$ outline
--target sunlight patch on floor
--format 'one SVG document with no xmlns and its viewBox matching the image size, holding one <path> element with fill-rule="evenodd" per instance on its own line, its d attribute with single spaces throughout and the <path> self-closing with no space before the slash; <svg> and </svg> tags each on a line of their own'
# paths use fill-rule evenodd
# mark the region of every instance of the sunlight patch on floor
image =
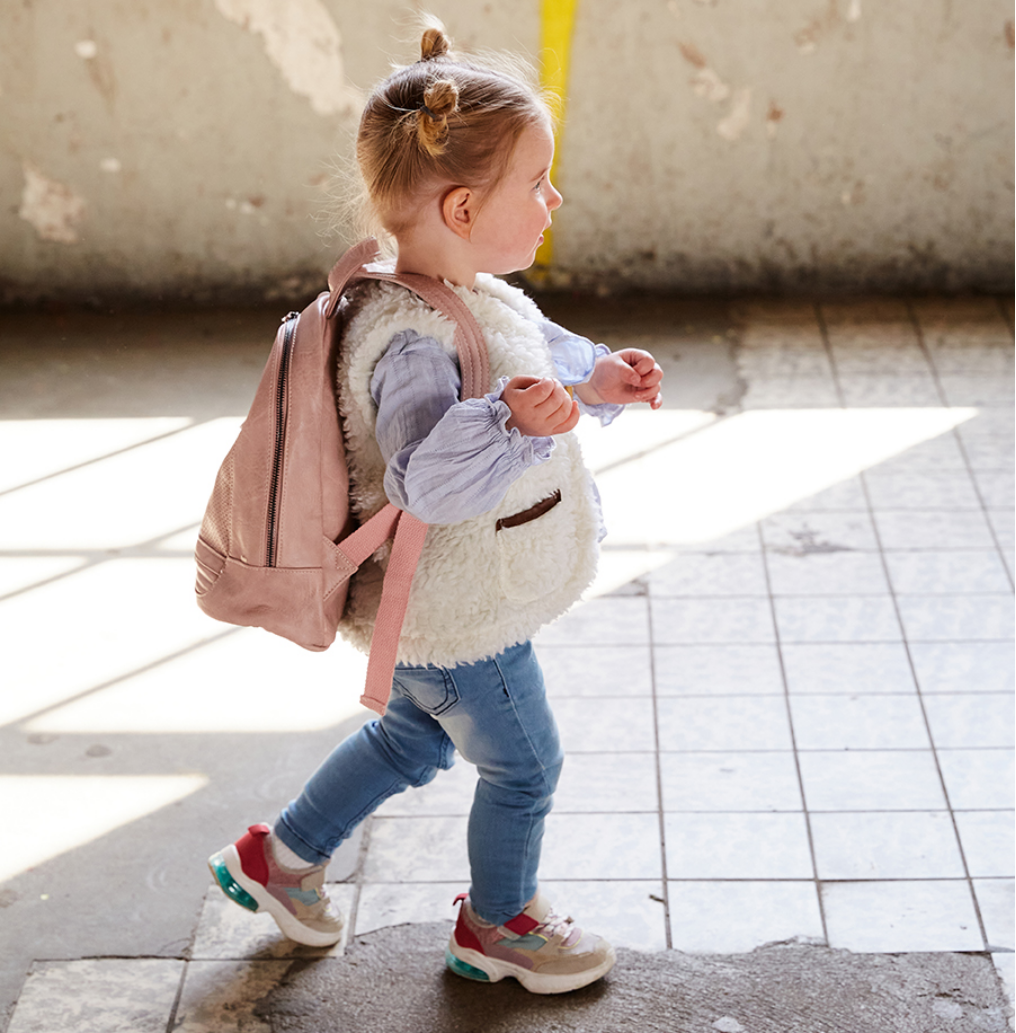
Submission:
<svg viewBox="0 0 1016 1033">
<path fill-rule="evenodd" d="M 608 467 L 596 478 L 603 502 L 610 547 L 592 594 L 606 593 L 669 562 L 679 549 L 705 548 L 742 529 L 946 432 L 977 415 L 974 408 L 913 408 L 831 409 L 755 410 L 708 422 L 705 413 L 696 427 L 688 412 L 675 413 L 671 437 L 684 436 L 646 452 L 645 440 L 668 440 L 664 430 L 651 425 L 650 420 L 666 425 L 671 413 L 630 412 L 617 421 L 617 430 L 628 420 L 624 441 L 631 459 L 625 462 L 615 444 L 608 464 L 599 459 L 599 434 L 612 434 L 615 427 L 583 436 L 593 464 Z"/>
<path fill-rule="evenodd" d="M 203 789 L 208 782 L 206 777 L 197 774 L 174 776 L 80 776 L 0 775 L 0 826 L 8 831 L 0 858 L 0 883 L 68 851 L 82 846 Z"/>
</svg>

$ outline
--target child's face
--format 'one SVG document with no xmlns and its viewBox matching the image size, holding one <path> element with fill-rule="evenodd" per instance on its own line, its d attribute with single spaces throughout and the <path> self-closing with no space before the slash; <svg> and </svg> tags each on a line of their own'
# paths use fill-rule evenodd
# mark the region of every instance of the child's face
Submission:
<svg viewBox="0 0 1016 1033">
<path fill-rule="evenodd" d="M 526 128 L 517 142 L 508 171 L 480 209 L 470 242 L 477 247 L 478 269 L 492 274 L 504 274 L 528 268 L 533 262 L 544 232 L 551 224 L 551 213 L 561 205 L 562 197 L 550 182 L 550 168 L 554 153 L 554 140 L 549 126 L 541 123 Z"/>
</svg>

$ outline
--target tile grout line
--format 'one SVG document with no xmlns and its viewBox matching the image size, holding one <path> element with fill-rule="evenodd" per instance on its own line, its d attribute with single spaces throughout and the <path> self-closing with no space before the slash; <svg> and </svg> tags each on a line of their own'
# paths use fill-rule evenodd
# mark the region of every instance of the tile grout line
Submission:
<svg viewBox="0 0 1016 1033">
<path fill-rule="evenodd" d="M 858 475 L 879 553 L 891 600 L 914 685 L 933 760 L 945 801 L 964 874 L 964 880 L 968 889 L 984 947 L 988 948 L 986 928 L 978 901 L 954 811 L 944 776 L 911 648 L 899 604 L 898 595 L 891 576 L 871 497 L 866 471 L 862 470 Z M 941 386 L 937 370 L 920 329 L 911 301 L 907 299 L 907 308 L 918 343 L 928 362 L 943 404 L 948 408 L 948 401 Z M 830 346 L 829 352 L 835 386 L 842 405 L 844 397 L 834 357 Z M 819 315 L 823 334 L 828 346 L 828 337 L 824 319 Z M 820 306 L 816 305 L 816 309 L 820 314 Z"/>
<path fill-rule="evenodd" d="M 830 942 L 826 912 L 817 862 L 811 818 L 804 787 L 793 717 L 790 694 L 775 604 L 764 536 L 761 522 L 756 522 L 756 532 L 759 539 L 763 572 L 766 582 L 769 609 L 783 689 L 782 695 L 787 718 L 795 770 L 807 835 L 813 878 L 807 881 L 814 886 L 825 945 L 830 947 Z"/>
<path fill-rule="evenodd" d="M 346 947 L 348 947 L 356 934 L 356 925 L 361 897 L 365 882 L 365 874 L 367 855 L 369 850 L 375 818 L 375 814 L 370 814 L 363 822 L 361 826 L 363 830 L 355 868 L 354 891 L 347 921 Z"/>
<path fill-rule="evenodd" d="M 185 984 L 189 972 L 190 958 L 184 958 L 180 977 L 177 988 L 167 1021 L 166 1028 L 166 1033 L 172 1033 L 176 1027 L 177 1023 L 177 1017 L 182 1000 Z"/>
<path fill-rule="evenodd" d="M 655 652 L 655 642 L 651 585 L 647 585 L 646 602 L 649 639 L 648 645 L 650 680 L 652 691 L 653 733 L 654 748 L 653 752 L 658 799 L 657 808 L 660 841 L 661 863 L 662 897 L 664 912 L 665 947 L 668 951 L 673 949 L 667 855 L 666 827 L 662 775 Z"/>
<path fill-rule="evenodd" d="M 957 444 L 964 463 L 965 470 L 971 482 L 980 507 L 981 512 L 995 546 L 995 552 L 1000 559 L 1011 588 L 1014 587 L 1013 576 L 997 533 L 990 519 L 988 507 L 972 466 L 967 450 L 957 425 L 951 432 Z M 939 372 L 927 344 L 923 330 L 911 299 L 907 299 L 907 310 L 920 347 L 930 367 L 940 401 L 945 408 L 952 408 L 940 378 Z M 1004 319 L 1008 326 L 1008 319 Z"/>
</svg>

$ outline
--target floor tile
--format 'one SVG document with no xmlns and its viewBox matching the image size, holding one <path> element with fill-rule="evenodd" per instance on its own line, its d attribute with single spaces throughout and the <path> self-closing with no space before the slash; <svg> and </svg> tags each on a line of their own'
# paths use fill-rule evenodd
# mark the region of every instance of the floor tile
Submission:
<svg viewBox="0 0 1016 1033">
<path fill-rule="evenodd" d="M 1013 513 L 1011 509 L 988 509 L 987 514 L 988 520 L 1001 548 L 1011 550 L 1016 544 L 1016 532 L 1014 528 Z"/>
<path fill-rule="evenodd" d="M 789 752 L 690 753 L 661 753 L 660 762 L 664 809 L 668 812 L 689 811 L 801 811 L 803 807 L 794 754 Z"/>
<path fill-rule="evenodd" d="M 769 553 L 766 559 L 773 595 L 854 595 L 888 593 L 889 586 L 879 554 L 872 552 L 844 552 L 813 553 L 802 555 Z"/>
<path fill-rule="evenodd" d="M 1001 593 L 1010 591 L 1009 580 L 1003 562 L 997 550 L 956 550 L 911 552 L 889 551 L 884 554 L 893 586 L 896 592 L 904 594 Z"/>
<path fill-rule="evenodd" d="M 887 596 L 859 595 L 835 597 L 778 597 L 773 600 L 781 643 L 809 642 L 893 642 L 902 639 L 899 623 L 891 598 Z"/>
<path fill-rule="evenodd" d="M 994 337 L 977 336 L 971 339 L 958 334 L 949 343 L 937 343 L 933 340 L 929 342 L 929 349 L 934 365 L 941 375 L 970 375 L 993 374 L 1004 377 L 1008 373 L 1010 380 L 1012 375 L 1012 339 L 1004 334 Z"/>
<path fill-rule="evenodd" d="M 647 604 L 645 598 L 630 598 L 610 597 L 590 600 L 579 604 L 552 625 L 541 630 L 536 640 L 539 646 L 586 644 L 593 645 L 615 645 L 628 646 L 649 642 L 649 633 Z"/>
<path fill-rule="evenodd" d="M 958 430 L 960 436 L 965 442 L 976 437 L 1006 439 L 1012 443 L 1016 437 L 1016 414 L 1011 407 L 995 407 L 980 409 L 973 418 L 959 425 Z"/>
<path fill-rule="evenodd" d="M 981 503 L 970 475 L 965 471 L 942 471 L 927 470 L 884 474 L 872 470 L 865 477 L 872 505 L 875 510 L 931 510 L 938 509 L 961 510 L 980 510 Z"/>
<path fill-rule="evenodd" d="M 747 390 L 740 400 L 743 410 L 776 408 L 805 409 L 838 407 L 839 397 L 833 377 L 829 374 L 817 376 L 769 376 L 765 378 L 754 376 L 749 380 Z"/>
<path fill-rule="evenodd" d="M 932 549 L 990 549 L 996 546 L 984 513 L 974 511 L 944 511 L 880 510 L 874 514 L 882 547 L 887 550 Z"/>
<path fill-rule="evenodd" d="M 871 519 L 867 512 L 814 512 L 788 511 L 766 518 L 761 524 L 766 551 L 802 556 L 852 550 L 876 550 L 878 545 Z"/>
<path fill-rule="evenodd" d="M 1014 618 L 1013 598 L 1011 594 L 952 595 L 947 596 L 907 595 L 900 594 L 897 600 L 906 636 L 911 641 L 974 641 L 1011 640 L 1013 636 Z"/>
<path fill-rule="evenodd" d="M 459 881 L 468 885 L 469 877 L 466 831 L 467 821 L 466 817 L 422 817 L 396 818 L 376 817 L 372 819 L 369 844 L 363 870 L 364 882 L 414 882 Z"/>
<path fill-rule="evenodd" d="M 1016 933 L 1014 929 L 1014 912 L 1016 912 L 1016 886 L 1012 879 L 975 879 L 973 882 L 975 894 L 985 927 L 989 946 L 1012 950 L 1016 947 Z"/>
<path fill-rule="evenodd" d="M 553 699 L 570 696 L 587 697 L 612 696 L 648 696 L 652 694 L 651 657 L 648 645 L 632 646 L 553 646 L 540 643 L 536 649 L 549 696 Z"/>
<path fill-rule="evenodd" d="M 444 816 L 469 814 L 478 775 L 474 766 L 457 755 L 453 767 L 447 771 L 439 771 L 433 781 L 421 787 L 411 787 L 385 801 L 375 813 L 384 817 L 438 815 Z"/>
<path fill-rule="evenodd" d="M 1008 468 L 993 470 L 980 470 L 975 473 L 975 479 L 985 506 L 991 509 L 1007 509 L 1011 511 L 1016 503 L 1016 497 L 1014 473 L 1011 468 L 1012 454 L 1005 456 Z"/>
<path fill-rule="evenodd" d="M 963 878 L 965 873 L 951 818 L 947 811 L 925 812 L 831 813 L 812 813 L 810 819 L 818 875 L 821 880 L 854 880 Z"/>
<path fill-rule="evenodd" d="M 1012 377 L 1002 378 L 995 375 L 947 372 L 939 374 L 939 380 L 949 406 L 964 407 L 1000 406 L 1012 403 L 1013 396 Z"/>
<path fill-rule="evenodd" d="M 951 695 L 946 694 L 925 696 L 924 703 L 936 748 L 1010 747 L 1014 745 L 1014 700 L 1010 694 L 977 694 Z"/>
<path fill-rule="evenodd" d="M 198 961 L 189 963 L 174 1026 L 174 1033 L 271 1033 L 271 1023 L 262 1020 L 257 1013 L 262 1000 L 282 982 L 292 965 L 291 961 L 276 960 L 272 961 Z"/>
<path fill-rule="evenodd" d="M 925 750 L 865 751 L 804 751 L 799 756 L 805 798 L 809 811 L 884 811 L 945 809 L 946 801 L 932 751 Z"/>
<path fill-rule="evenodd" d="M 656 761 L 655 753 L 599 753 L 573 752 L 567 756 L 554 799 L 554 813 L 615 812 L 657 812 L 659 807 Z"/>
<path fill-rule="evenodd" d="M 887 373 L 871 374 L 840 373 L 838 380 L 842 391 L 845 405 L 849 407 L 869 407 L 876 408 L 937 406 L 942 404 L 936 379 L 929 373 L 915 370 L 911 372 L 896 375 Z"/>
<path fill-rule="evenodd" d="M 556 698 L 553 702 L 553 710 L 560 732 L 561 740 L 566 753 L 593 752 L 616 752 L 651 751 L 656 747 L 653 726 L 653 704 L 651 698 L 638 697 L 629 699 L 619 698 L 600 698 L 592 706 L 588 700 L 580 698 Z"/>
<path fill-rule="evenodd" d="M 963 447 L 969 467 L 977 474 L 981 472 L 993 473 L 999 470 L 1005 470 L 1007 465 L 1011 463 L 1014 452 L 1014 443 L 1011 436 L 1002 437 L 978 434 L 963 437 Z"/>
<path fill-rule="evenodd" d="M 659 644 L 697 644 L 709 642 L 725 642 L 741 644 L 770 642 L 775 640 L 769 599 L 759 598 L 697 599 L 652 599 L 654 643 Z"/>
<path fill-rule="evenodd" d="M 704 751 L 787 750 L 791 748 L 790 730 L 785 700 L 781 697 L 744 696 L 740 697 L 686 698 L 676 697 L 660 698 L 657 704 L 660 750 L 665 751 Z"/>
<path fill-rule="evenodd" d="M 916 696 L 865 695 L 851 696 L 810 696 L 794 695 L 791 700 L 795 741 L 799 750 L 847 750 L 928 749 L 930 745 L 920 703 Z"/>
<path fill-rule="evenodd" d="M 743 953 L 772 942 L 824 943 L 824 935 L 815 882 L 808 881 L 791 882 L 763 881 L 681 882 L 669 882 L 669 897 L 672 943 L 674 949 L 690 953 Z"/>
<path fill-rule="evenodd" d="M 828 379 L 832 372 L 827 353 L 817 327 L 809 328 L 807 336 L 796 335 L 786 336 L 768 335 L 765 331 L 755 327 L 746 328 L 742 335 L 737 357 L 739 367 L 753 379 L 764 380 L 775 378 L 816 377 Z"/>
<path fill-rule="evenodd" d="M 968 466 L 958 440 L 954 432 L 950 431 L 919 443 L 888 459 L 870 468 L 872 474 L 885 474 L 929 470 L 945 470 L 966 471 Z"/>
<path fill-rule="evenodd" d="M 922 643 L 910 644 L 910 651 L 922 694 L 974 692 L 1011 692 L 1016 690 L 1016 666 L 1012 644 L 1008 642 L 962 642 Z"/>
<path fill-rule="evenodd" d="M 806 824 L 802 813 L 672 813 L 665 816 L 668 875 L 675 879 L 809 879 L 814 877 Z"/>
<path fill-rule="evenodd" d="M 57 962 L 36 962 L 27 977 L 6 1033 L 46 1033 L 66 1030 L 84 1033 L 165 1033 L 184 968 L 183 961 L 168 959 L 132 959 L 110 958 Z"/>
<path fill-rule="evenodd" d="M 409 923 L 423 923 L 445 920 L 454 921 L 457 917 L 457 909 L 453 902 L 458 893 L 468 891 L 468 883 L 456 882 L 442 883 L 373 883 L 364 885 L 361 889 L 357 908 L 355 935 L 359 936 L 382 928 Z"/>
<path fill-rule="evenodd" d="M 789 692 L 795 694 L 907 693 L 916 690 L 905 646 L 901 643 L 783 644 L 781 648 Z"/>
<path fill-rule="evenodd" d="M 966 880 L 904 881 L 823 883 L 820 889 L 831 948 L 863 953 L 896 953 L 922 951 L 983 951 L 983 944 L 969 886 Z"/>
<path fill-rule="evenodd" d="M 975 878 L 1016 876 L 1014 869 L 1014 855 L 1016 851 L 1016 837 L 1014 833 L 1014 814 L 1013 810 L 1001 811 L 957 811 L 955 817 L 959 834 L 970 875 Z"/>
<path fill-rule="evenodd" d="M 807 512 L 814 513 L 826 511 L 851 511 L 866 512 L 868 507 L 863 485 L 859 476 L 853 476 L 801 499 L 783 510 L 784 513 Z"/>
<path fill-rule="evenodd" d="M 678 695 L 783 695 L 783 683 L 779 655 L 775 645 L 706 645 L 656 646 L 654 651 L 657 696 Z"/>
<path fill-rule="evenodd" d="M 647 579 L 652 597 L 683 596 L 766 596 L 768 592 L 764 566 L 760 553 L 686 553 L 681 554 L 672 562 L 648 575 Z"/>
<path fill-rule="evenodd" d="M 663 901 L 663 887 L 659 881 L 565 881 L 541 880 L 541 886 L 557 913 L 572 916 L 580 926 L 604 936 L 615 946 L 644 951 L 658 951 L 666 948 L 666 915 Z"/>
<path fill-rule="evenodd" d="M 193 960 L 235 960 L 330 956 L 337 956 L 343 953 L 349 929 L 334 947 L 320 949 L 303 946 L 283 936 L 273 919 L 266 913 L 253 913 L 231 901 L 216 887 L 211 887 L 206 895 L 191 954 Z M 356 886 L 348 883 L 329 883 L 327 888 L 330 897 L 347 921 L 351 913 Z"/>
<path fill-rule="evenodd" d="M 1016 803 L 1014 788 L 1014 750 L 1010 748 L 990 749 L 938 749 L 937 755 L 951 806 L 957 810 L 984 808 L 1013 808 Z"/>
<path fill-rule="evenodd" d="M 659 818 L 657 814 L 614 814 L 606 822 L 602 815 L 562 814 L 553 811 L 547 820 L 540 869 L 541 880 L 622 880 L 661 879 L 662 873 Z"/>
</svg>

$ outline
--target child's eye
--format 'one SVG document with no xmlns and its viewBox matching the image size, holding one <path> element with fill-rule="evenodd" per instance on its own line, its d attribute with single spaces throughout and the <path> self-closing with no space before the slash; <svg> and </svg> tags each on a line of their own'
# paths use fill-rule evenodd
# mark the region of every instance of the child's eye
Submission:
<svg viewBox="0 0 1016 1033">
<path fill-rule="evenodd" d="M 541 190 L 545 182 L 545 177 L 541 177 L 541 178 L 536 184 L 534 188 L 535 192 Z"/>
</svg>

